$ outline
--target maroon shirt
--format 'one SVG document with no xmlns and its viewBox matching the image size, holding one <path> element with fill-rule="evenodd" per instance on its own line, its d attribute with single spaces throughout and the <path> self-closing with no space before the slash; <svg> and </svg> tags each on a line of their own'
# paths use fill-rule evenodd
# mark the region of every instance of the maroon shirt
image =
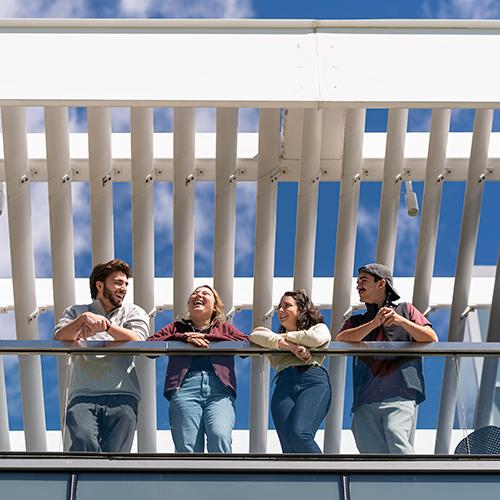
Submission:
<svg viewBox="0 0 500 500">
<path fill-rule="evenodd" d="M 172 391 L 181 387 L 183 380 L 190 368 L 193 356 L 170 356 L 168 365 L 164 389 L 164 396 L 169 400 Z M 191 322 L 182 320 L 170 323 L 147 339 L 149 341 L 176 341 L 187 342 L 187 337 L 186 333 L 195 331 Z M 215 373 L 223 384 L 233 390 L 236 397 L 236 378 L 234 368 L 234 356 L 210 356 L 209 359 L 213 367 Z M 248 337 L 229 323 L 216 321 L 208 329 L 203 331 L 206 339 L 211 342 L 216 341 L 248 341 Z"/>
</svg>

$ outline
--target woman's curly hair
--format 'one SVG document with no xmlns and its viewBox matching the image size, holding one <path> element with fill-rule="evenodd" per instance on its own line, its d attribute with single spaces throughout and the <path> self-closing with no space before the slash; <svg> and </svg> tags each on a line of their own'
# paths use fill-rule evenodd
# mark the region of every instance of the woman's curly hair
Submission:
<svg viewBox="0 0 500 500">
<path fill-rule="evenodd" d="M 296 325 L 297 330 L 306 330 L 319 323 L 324 323 L 324 319 L 319 308 L 314 305 L 311 300 L 303 289 L 299 290 L 285 292 L 281 300 L 285 297 L 292 297 L 298 306 L 298 315 Z M 286 330 L 280 325 L 279 333 L 284 333 Z"/>
</svg>

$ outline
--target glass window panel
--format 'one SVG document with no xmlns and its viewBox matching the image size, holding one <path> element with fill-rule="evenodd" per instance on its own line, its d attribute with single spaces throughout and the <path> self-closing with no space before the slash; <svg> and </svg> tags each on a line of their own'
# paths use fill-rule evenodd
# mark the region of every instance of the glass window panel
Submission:
<svg viewBox="0 0 500 500">
<path fill-rule="evenodd" d="M 21 500 L 35 499 L 40 500 L 66 500 L 70 476 L 69 474 L 61 473 L 49 473 L 45 472 L 0 472 L 0 484 L 1 498 Z"/>
</svg>

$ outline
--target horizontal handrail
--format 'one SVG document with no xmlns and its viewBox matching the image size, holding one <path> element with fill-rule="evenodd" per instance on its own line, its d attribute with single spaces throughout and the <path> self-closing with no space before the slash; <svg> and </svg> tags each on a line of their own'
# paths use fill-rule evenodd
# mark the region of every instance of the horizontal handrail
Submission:
<svg viewBox="0 0 500 500">
<path fill-rule="evenodd" d="M 231 341 L 213 342 L 205 349 L 198 348 L 182 342 L 129 342 L 107 341 L 86 341 L 72 342 L 37 340 L 24 341 L 14 340 L 0 340 L 0 354 L 9 355 L 31 355 L 35 354 L 52 355 L 79 354 L 131 354 L 151 356 L 176 355 L 202 356 L 207 355 L 239 355 L 248 356 L 276 354 L 291 354 L 287 351 L 272 350 L 241 341 Z M 334 356 L 351 355 L 390 355 L 413 356 L 417 355 L 450 357 L 454 356 L 467 357 L 473 357 L 500 356 L 500 342 L 450 342 L 428 343 L 406 342 L 331 342 L 327 349 L 318 349 L 314 351 Z"/>
</svg>

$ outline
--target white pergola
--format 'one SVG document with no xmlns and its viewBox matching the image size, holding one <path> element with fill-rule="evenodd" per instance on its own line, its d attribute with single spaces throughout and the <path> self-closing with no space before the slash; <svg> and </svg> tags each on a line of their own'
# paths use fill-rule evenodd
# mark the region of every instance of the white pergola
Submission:
<svg viewBox="0 0 500 500">
<path fill-rule="evenodd" d="M 492 319 L 500 307 L 492 301 L 494 278 L 472 278 L 484 183 L 500 181 L 500 134 L 491 133 L 493 112 L 500 102 L 500 67 L 494 63 L 500 50 L 500 21 L 280 21 L 102 20 L 4 20 L 0 22 L 2 73 L 0 80 L 3 155 L 0 159 L 0 180 L 6 181 L 13 280 L 0 281 L 0 308 L 15 310 L 17 339 L 38 339 L 37 314 L 41 308 L 53 307 L 57 317 L 70 304 L 88 299 L 87 283 L 75 279 L 71 195 L 71 182 L 90 181 L 93 263 L 111 259 L 114 253 L 112 191 L 113 181 L 131 181 L 133 204 L 133 300 L 153 316 L 157 308 L 172 308 L 175 315 L 181 313 L 194 283 L 194 184 L 215 179 L 214 283 L 230 312 L 233 307 L 251 308 L 254 325 L 270 325 L 274 305 L 284 287 L 305 288 L 323 308 L 333 308 L 331 331 L 336 333 L 353 308 L 360 306 L 352 284 L 360 184 L 369 181 L 383 181 L 376 259 L 392 268 L 395 257 L 397 221 L 402 181 L 425 181 L 415 278 L 399 278 L 396 287 L 423 312 L 433 307 L 451 307 L 449 341 L 462 341 L 468 311 L 473 307 L 492 307 Z M 454 181 L 467 181 L 455 278 L 432 278 L 443 184 Z M 313 278 L 319 182 L 340 181 L 340 194 L 334 278 Z M 284 180 L 299 181 L 294 277 L 274 279 L 277 183 Z M 234 278 L 236 183 L 257 180 L 254 278 Z M 173 279 L 155 279 L 153 241 L 153 187 L 156 180 L 173 181 Z M 20 357 L 26 450 L 46 450 L 46 438 L 40 357 Z M 48 180 L 53 279 L 35 279 L 29 184 Z M 250 452 L 266 451 L 269 365 L 257 357 L 252 363 Z M 156 450 L 155 372 L 153 362 L 144 359 L 139 362 L 142 391 L 138 449 L 143 452 Z M 325 432 L 325 452 L 339 452 L 344 401 L 345 359 L 336 357 L 329 364 L 335 396 Z M 457 381 L 452 363 L 446 363 L 435 452 L 448 453 L 456 403 Z M 473 133 L 449 133 L 450 113 L 452 109 L 476 109 Z M 429 133 L 407 133 L 408 109 L 433 108 Z M 366 108 L 389 108 L 387 133 L 365 133 Z M 216 134 L 195 134 L 195 108 L 217 108 Z M 238 108 L 259 108 L 259 132 L 254 134 L 238 134 Z M 45 110 L 45 134 L 26 134 L 26 106 L 42 106 Z M 68 107 L 87 107 L 88 134 L 69 134 Z M 131 113 L 131 134 L 111 133 L 111 108 L 128 107 Z M 153 133 L 153 109 L 173 107 L 173 134 Z M 3 448 L 9 447 L 5 389 L 0 383 L 0 438 Z M 489 340 L 495 340 L 499 333 L 490 327 Z"/>
</svg>

